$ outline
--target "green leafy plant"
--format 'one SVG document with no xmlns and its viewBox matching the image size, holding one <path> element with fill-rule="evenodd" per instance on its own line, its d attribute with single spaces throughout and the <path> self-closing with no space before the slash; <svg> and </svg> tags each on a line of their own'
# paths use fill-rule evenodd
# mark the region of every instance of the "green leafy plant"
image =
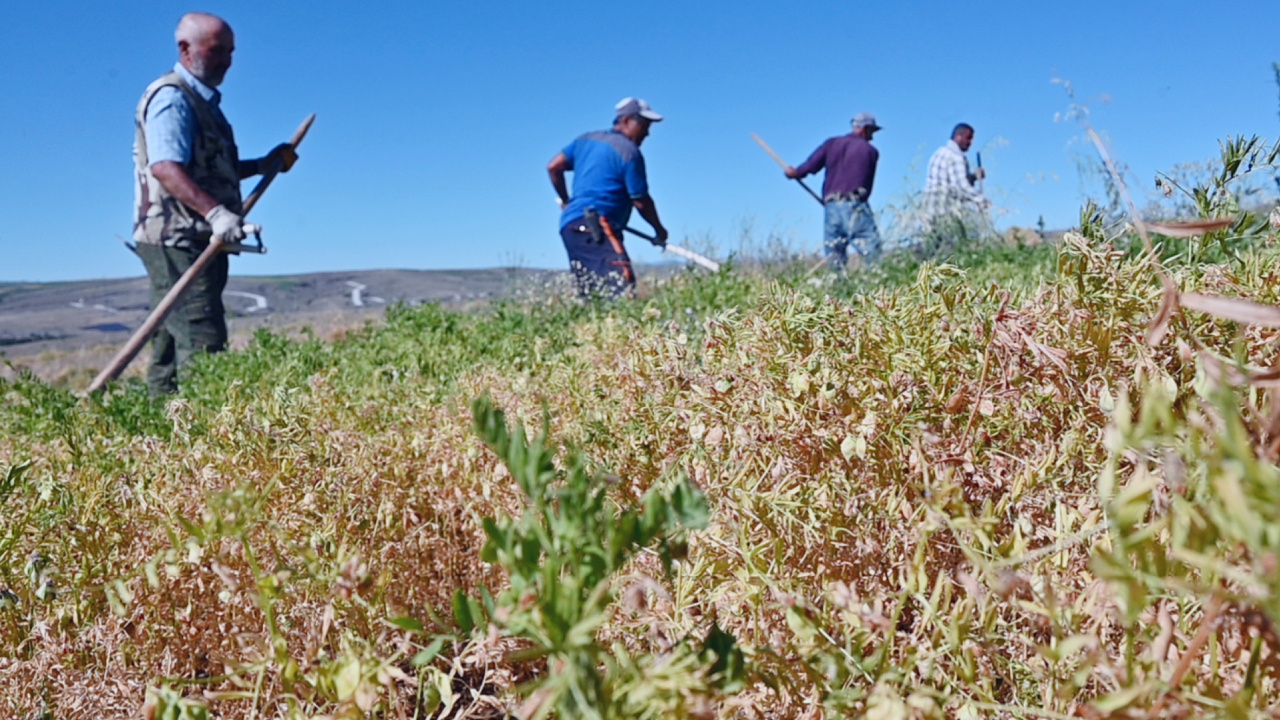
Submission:
<svg viewBox="0 0 1280 720">
<path fill-rule="evenodd" d="M 1110 546 L 1095 556 L 1094 570 L 1111 584 L 1128 638 L 1124 668 L 1129 682 L 1098 701 L 1098 706 L 1112 713 L 1128 707 L 1130 716 L 1161 717 L 1161 712 L 1242 718 L 1261 708 L 1260 698 L 1280 681 L 1280 641 L 1275 630 L 1280 619 L 1280 471 L 1276 468 L 1275 414 L 1250 407 L 1231 386 L 1231 378 L 1248 385 L 1258 370 L 1204 353 L 1191 393 L 1178 392 L 1172 383 L 1156 381 L 1148 385 L 1136 413 L 1124 397 L 1116 407 L 1110 437 L 1111 459 L 1100 483 L 1109 522 Z"/>
<path fill-rule="evenodd" d="M 1210 232 L 1189 240 L 1170 244 L 1163 254 L 1167 259 L 1180 255 L 1183 262 L 1217 261 L 1237 257 L 1241 246 L 1261 240 L 1269 232 L 1268 199 L 1274 197 L 1269 181 L 1280 169 L 1280 142 L 1273 144 L 1258 135 L 1229 137 L 1220 143 L 1220 158 L 1197 171 L 1157 173 L 1156 188 L 1171 200 L 1171 208 L 1165 212 L 1179 218 L 1191 217 L 1205 219 L 1234 218 L 1235 222 L 1228 227 Z M 1217 257 L 1206 257 L 1211 248 L 1217 250 Z"/>
<path fill-rule="evenodd" d="M 145 720 L 207 720 L 211 717 L 207 706 L 204 702 L 183 696 L 179 691 L 167 686 L 162 686 L 148 689 L 146 700 L 143 707 L 143 716 Z"/>
<path fill-rule="evenodd" d="M 642 551 L 654 545 L 664 569 L 670 573 L 673 562 L 685 558 L 688 530 L 706 527 L 709 509 L 702 494 L 685 480 L 677 481 L 667 493 L 651 491 L 634 507 L 614 508 L 605 478 L 588 471 L 581 456 L 572 452 L 563 471 L 557 469 L 547 427 L 531 441 L 519 424 L 508 430 L 503 412 L 483 397 L 472 407 L 476 431 L 505 464 L 529 504 L 517 520 L 483 520 L 487 539 L 481 558 L 507 570 L 510 586 L 486 602 L 493 621 L 503 632 L 527 641 L 519 657 L 546 661 L 546 675 L 526 687 L 530 706 L 524 717 L 544 717 L 553 711 L 566 718 L 663 717 L 688 705 L 691 696 L 741 686 L 745 676 L 744 658 L 733 637 L 714 625 L 703 643 L 692 643 L 685 639 L 669 654 L 685 679 L 674 686 L 645 677 L 660 674 L 651 658 L 634 658 L 622 643 L 608 649 L 598 638 L 616 597 L 615 576 Z M 455 616 L 465 632 L 480 624 L 478 604 L 460 594 L 455 598 Z"/>
</svg>

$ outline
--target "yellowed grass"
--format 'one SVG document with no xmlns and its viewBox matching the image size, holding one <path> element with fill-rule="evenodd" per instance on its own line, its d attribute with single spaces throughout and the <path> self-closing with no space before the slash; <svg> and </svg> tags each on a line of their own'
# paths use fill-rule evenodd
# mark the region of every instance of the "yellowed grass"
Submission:
<svg viewBox="0 0 1280 720">
<path fill-rule="evenodd" d="M 70 586 L 80 574 L 121 579 L 129 601 L 113 614 L 99 583 L 40 607 L 31 626 L 1 618 L 0 690 L 15 713 L 28 714 L 47 701 L 63 717 L 132 717 L 157 678 L 214 678 L 273 656 L 276 638 L 291 663 L 266 662 L 261 675 L 183 686 L 227 718 L 285 716 L 288 682 L 311 689 L 297 702 L 310 713 L 357 713 L 358 700 L 327 696 L 323 680 L 339 661 L 356 660 L 386 717 L 413 717 L 417 683 L 441 682 L 458 692 L 449 716 L 489 716 L 513 705 L 505 693 L 540 666 L 507 659 L 510 641 L 490 636 L 451 647 L 433 674 L 401 679 L 420 643 L 385 620 L 447 611 L 455 588 L 499 587 L 504 579 L 479 559 L 481 517 L 516 514 L 524 505 L 507 472 L 472 434 L 467 401 L 484 393 L 528 425 L 537 426 L 546 410 L 553 436 L 580 447 L 615 480 L 619 503 L 686 472 L 712 501 L 712 527 L 694 537 L 688 558 L 670 580 L 644 559 L 621 582 L 626 599 L 607 624 L 607 637 L 659 656 L 677 636 L 704 633 L 714 618 L 748 647 L 760 682 L 706 710 L 721 717 L 808 718 L 843 713 L 885 718 L 1105 716 L 1094 700 L 1162 679 L 1177 679 L 1168 697 L 1154 684 L 1124 716 L 1190 717 L 1241 691 L 1259 627 L 1242 595 L 1208 611 L 1199 592 L 1175 585 L 1135 607 L 1096 571 L 1095 560 L 1123 538 L 1098 480 L 1112 467 L 1124 478 L 1152 469 L 1168 496 L 1174 461 L 1112 442 L 1117 413 L 1155 384 L 1192 405 L 1197 359 L 1171 338 L 1153 348 L 1144 339 L 1162 295 L 1147 266 L 1099 242 L 1073 236 L 1062 253 L 1059 278 L 1029 292 L 972 285 L 955 267 L 926 266 L 913 287 L 841 301 L 778 286 L 763 288 L 758 304 L 706 317 L 696 337 L 683 326 L 614 314 L 577 325 L 574 348 L 554 363 L 493 364 L 480 357 L 442 402 L 430 380 L 398 367 L 395 383 L 372 377 L 362 389 L 338 383 L 342 368 L 321 369 L 303 388 L 262 392 L 250 381 L 228 387 L 221 410 L 202 416 L 179 400 L 169 405 L 173 439 L 0 441 L 0 464 L 31 459 L 32 492 L 70 496 L 76 525 L 58 539 L 22 537 L 22 552 L 54 548 L 58 581 Z M 1174 335 L 1237 346 L 1253 366 L 1277 363 L 1273 333 L 1194 316 L 1173 319 Z M 1268 254 L 1234 272 L 1172 273 L 1174 282 L 1207 291 L 1241 293 L 1272 304 L 1279 294 Z M 1270 663 L 1254 704 L 1261 710 L 1280 699 Z M 78 462 L 90 450 L 117 454 L 111 475 Z M 274 637 L 262 603 L 269 593 L 280 630 Z M 205 542 L 177 517 L 203 529 Z"/>
</svg>

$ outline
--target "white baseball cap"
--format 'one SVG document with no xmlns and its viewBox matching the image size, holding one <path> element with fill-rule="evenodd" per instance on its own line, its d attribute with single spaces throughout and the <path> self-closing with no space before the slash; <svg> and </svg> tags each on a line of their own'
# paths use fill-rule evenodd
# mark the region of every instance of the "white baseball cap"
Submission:
<svg viewBox="0 0 1280 720">
<path fill-rule="evenodd" d="M 653 110 L 645 100 L 632 97 L 627 97 L 617 103 L 615 107 L 617 117 L 624 117 L 637 116 L 656 122 L 663 120 L 663 116 Z"/>
</svg>

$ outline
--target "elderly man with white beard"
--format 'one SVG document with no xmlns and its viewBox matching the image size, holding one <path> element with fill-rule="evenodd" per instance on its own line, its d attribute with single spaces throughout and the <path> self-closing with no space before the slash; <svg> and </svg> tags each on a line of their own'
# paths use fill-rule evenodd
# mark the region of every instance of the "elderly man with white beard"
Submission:
<svg viewBox="0 0 1280 720">
<path fill-rule="evenodd" d="M 232 63 L 235 35 L 225 20 L 207 13 L 191 12 L 181 17 L 175 33 L 180 58 L 172 70 L 149 85 L 135 111 L 135 208 L 133 237 L 150 279 L 153 308 L 216 236 L 229 244 L 245 239 L 240 180 L 259 174 L 276 162 L 286 172 L 298 158 L 290 145 L 283 143 L 262 159 L 240 160 L 231 127 L 221 112 L 219 87 Z M 221 351 L 226 348 L 227 330 L 221 296 L 227 280 L 229 262 L 226 254 L 220 254 L 194 282 L 152 339 L 152 361 L 147 378 L 151 392 L 158 395 L 176 392 L 179 371 L 195 353 Z"/>
</svg>

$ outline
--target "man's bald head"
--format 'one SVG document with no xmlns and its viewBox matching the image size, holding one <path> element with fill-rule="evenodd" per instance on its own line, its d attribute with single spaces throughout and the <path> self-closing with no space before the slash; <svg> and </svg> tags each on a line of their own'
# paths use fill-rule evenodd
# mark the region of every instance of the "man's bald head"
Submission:
<svg viewBox="0 0 1280 720">
<path fill-rule="evenodd" d="M 210 35 L 215 34 L 223 28 L 230 30 L 229 25 L 221 18 L 213 14 L 202 12 L 188 12 L 180 18 L 175 34 L 176 42 L 194 42 Z"/>
<path fill-rule="evenodd" d="M 181 62 L 184 67 L 203 82 L 212 87 L 219 86 L 231 64 L 231 57 L 234 50 L 234 33 L 229 25 L 219 17 L 205 12 L 190 12 L 182 15 L 175 32 Z"/>
</svg>

